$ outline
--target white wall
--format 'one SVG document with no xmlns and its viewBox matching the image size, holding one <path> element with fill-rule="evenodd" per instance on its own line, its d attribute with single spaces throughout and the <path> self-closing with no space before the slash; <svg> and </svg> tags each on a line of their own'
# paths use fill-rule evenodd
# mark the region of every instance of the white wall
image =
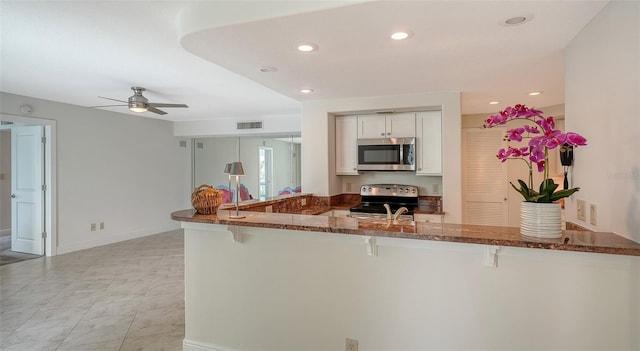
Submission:
<svg viewBox="0 0 640 351">
<path fill-rule="evenodd" d="M 181 139 L 173 136 L 173 127 L 171 122 L 64 104 L 5 93 L 0 94 L 0 112 L 12 115 L 22 115 L 18 107 L 26 102 L 35 108 L 30 117 L 56 120 L 57 182 L 57 250 L 58 254 L 156 233 L 177 228 L 178 224 L 170 219 L 170 212 L 191 207 L 190 148 L 178 146 Z M 90 231 L 90 223 L 105 222 L 105 230 Z"/>
<path fill-rule="evenodd" d="M 303 103 L 302 112 L 302 136 L 303 140 L 302 149 L 302 186 L 305 192 L 321 195 L 331 195 L 343 193 L 343 177 L 335 175 L 335 119 L 333 114 L 352 114 L 363 111 L 401 109 L 412 109 L 417 110 L 436 107 L 441 108 L 443 113 L 443 172 L 442 183 L 443 209 L 447 214 L 444 221 L 455 223 L 461 223 L 461 128 L 460 93 L 436 93 L 432 94 L 422 94 L 313 101 Z M 413 184 L 399 178 L 398 184 L 403 181 L 408 184 Z M 417 180 L 418 184 L 426 181 Z"/>
<path fill-rule="evenodd" d="M 245 118 L 241 119 L 236 119 L 232 118 L 201 121 L 186 121 L 174 123 L 174 136 L 193 137 L 224 136 L 234 136 L 243 135 L 247 136 L 259 134 L 260 135 L 296 135 L 300 133 L 301 128 L 300 115 L 273 116 L 260 116 L 250 119 Z M 249 121 L 263 121 L 263 129 L 243 130 L 237 130 L 237 122 L 246 122 Z"/>
<path fill-rule="evenodd" d="M 637 335 L 638 315 L 629 312 L 637 291 L 632 288 L 640 262 L 638 257 L 516 248 L 500 248 L 497 269 L 483 265 L 484 245 L 478 245 L 378 237 L 378 256 L 368 256 L 363 236 L 243 227 L 230 228 L 240 233 L 241 243 L 235 243 L 225 226 L 185 223 L 186 288 L 185 295 L 185 351 L 208 350 L 343 350 L 345 338 L 357 339 L 361 350 L 614 350 L 638 350 L 632 339 Z"/>
<path fill-rule="evenodd" d="M 11 134 L 10 130 L 2 130 L 0 133 L 0 235 L 11 230 L 11 196 L 10 198 L 11 190 Z"/>
<path fill-rule="evenodd" d="M 575 151 L 574 184 L 581 187 L 580 191 L 567 202 L 567 220 L 600 231 L 611 231 L 640 242 L 640 120 L 639 116 L 640 106 L 640 1 L 612 1 L 572 40 L 566 51 L 566 130 L 580 133 L 588 139 L 588 146 L 579 148 Z M 597 205 L 597 225 L 589 225 L 589 212 L 587 208 L 587 223 L 576 219 L 576 199 L 586 200 L 588 209 L 590 204 Z"/>
</svg>

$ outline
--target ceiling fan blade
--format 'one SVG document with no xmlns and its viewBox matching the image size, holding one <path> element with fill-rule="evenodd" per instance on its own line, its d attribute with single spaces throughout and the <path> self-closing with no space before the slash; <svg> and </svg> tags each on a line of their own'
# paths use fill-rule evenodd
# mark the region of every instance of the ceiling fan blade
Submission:
<svg viewBox="0 0 640 351">
<path fill-rule="evenodd" d="M 110 98 L 106 97 L 98 96 L 99 98 L 115 101 L 126 103 L 128 103 L 128 101 L 126 101 Z"/>
<path fill-rule="evenodd" d="M 167 113 L 154 107 L 149 105 L 147 111 L 155 113 L 160 115 L 164 115 L 167 114 Z"/>
<path fill-rule="evenodd" d="M 87 106 L 90 108 L 94 108 L 109 107 L 124 106 L 128 106 L 128 103 L 127 105 L 123 105 L 119 104 L 120 105 L 108 105 L 92 106 Z"/>
<path fill-rule="evenodd" d="M 161 107 L 180 108 L 187 108 L 189 107 L 185 104 L 177 104 L 159 103 L 148 103 L 149 106 L 154 107 Z"/>
</svg>

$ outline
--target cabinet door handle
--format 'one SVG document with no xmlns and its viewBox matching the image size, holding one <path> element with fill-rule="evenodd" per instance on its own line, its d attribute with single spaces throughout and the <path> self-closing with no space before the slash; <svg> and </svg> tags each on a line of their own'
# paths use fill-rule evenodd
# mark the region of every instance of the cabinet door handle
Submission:
<svg viewBox="0 0 640 351">
<path fill-rule="evenodd" d="M 388 134 L 387 132 L 387 135 L 391 135 L 390 131 Z"/>
<path fill-rule="evenodd" d="M 422 171 L 422 168 L 418 168 L 419 171 Z"/>
<path fill-rule="evenodd" d="M 386 133 L 381 133 L 381 136 L 384 136 L 385 134 Z"/>
</svg>

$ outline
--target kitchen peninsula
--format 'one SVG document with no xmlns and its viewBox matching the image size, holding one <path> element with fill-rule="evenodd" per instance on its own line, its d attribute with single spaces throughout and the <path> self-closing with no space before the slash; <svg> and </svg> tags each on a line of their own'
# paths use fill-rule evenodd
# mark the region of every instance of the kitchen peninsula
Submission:
<svg viewBox="0 0 640 351">
<path fill-rule="evenodd" d="M 520 236 L 517 228 L 492 227 L 347 218 L 315 215 L 242 211 L 246 218 L 237 220 L 228 218 L 231 211 L 221 209 L 217 215 L 199 215 L 190 209 L 171 214 L 185 228 L 186 332 L 183 350 L 344 350 L 345 338 L 358 340 L 361 350 L 497 349 L 637 349 L 639 341 L 636 332 L 640 326 L 640 244 L 610 233 L 566 231 L 560 240 L 527 239 Z"/>
<path fill-rule="evenodd" d="M 517 227 L 505 227 L 418 222 L 404 220 L 400 221 L 375 220 L 313 215 L 313 212 L 324 212 L 324 209 L 319 211 L 309 210 L 298 214 L 257 212 L 247 211 L 242 212 L 245 218 L 239 220 L 228 218 L 232 210 L 221 210 L 218 215 L 201 215 L 192 210 L 177 211 L 172 214 L 172 219 L 184 222 L 218 224 L 222 225 L 306 231 L 357 235 L 387 238 L 398 238 L 488 245 L 532 248 L 556 250 L 640 256 L 640 244 L 612 233 L 571 230 L 565 230 L 561 239 L 540 239 L 521 236 Z"/>
</svg>

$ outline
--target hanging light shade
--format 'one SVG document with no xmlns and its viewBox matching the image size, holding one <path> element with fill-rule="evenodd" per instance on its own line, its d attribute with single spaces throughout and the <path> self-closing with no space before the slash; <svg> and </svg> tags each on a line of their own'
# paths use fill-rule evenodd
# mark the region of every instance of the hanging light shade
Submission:
<svg viewBox="0 0 640 351">
<path fill-rule="evenodd" d="M 223 173 L 226 174 L 230 174 L 232 164 L 231 163 L 227 163 L 225 166 L 224 171 Z"/>
</svg>

